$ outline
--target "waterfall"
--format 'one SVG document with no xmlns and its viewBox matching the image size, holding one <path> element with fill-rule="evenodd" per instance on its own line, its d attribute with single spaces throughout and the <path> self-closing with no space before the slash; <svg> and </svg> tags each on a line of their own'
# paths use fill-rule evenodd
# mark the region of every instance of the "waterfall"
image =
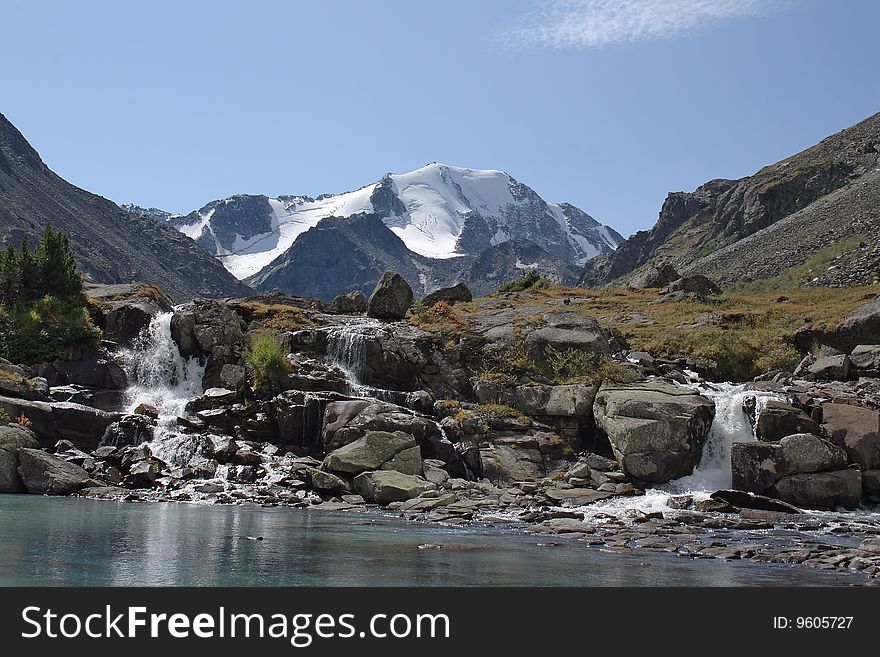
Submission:
<svg viewBox="0 0 880 657">
<path fill-rule="evenodd" d="M 581 508 L 587 518 L 599 513 L 625 512 L 629 509 L 645 512 L 669 510 L 666 503 L 671 495 L 692 495 L 695 500 L 705 499 L 716 490 L 731 488 L 732 482 L 731 449 L 733 443 L 756 441 L 756 439 L 749 417 L 743 409 L 743 400 L 748 397 L 754 397 L 756 401 L 756 411 L 758 415 L 770 399 L 785 400 L 784 396 L 773 392 L 749 389 L 746 384 L 721 383 L 700 385 L 692 384 L 687 386 L 702 395 L 713 400 L 715 404 L 715 416 L 704 445 L 701 459 L 692 474 L 645 491 L 645 495 L 637 497 L 620 497 Z"/>
<path fill-rule="evenodd" d="M 382 327 L 382 322 L 368 318 L 345 318 L 339 317 L 340 324 L 328 330 L 326 358 L 327 362 L 343 371 L 347 380 L 347 393 L 353 396 L 379 400 L 406 406 L 408 402 L 408 393 L 378 388 L 362 383 L 366 373 L 367 347 L 370 340 Z"/>
<path fill-rule="evenodd" d="M 125 411 L 132 412 L 141 404 L 155 407 L 158 412 L 158 420 L 151 446 L 153 453 L 170 463 L 185 460 L 186 454 L 192 449 L 188 444 L 191 440 L 175 430 L 177 418 L 184 414 L 186 405 L 189 400 L 202 394 L 202 378 L 205 366 L 196 358 L 183 359 L 171 335 L 172 312 L 157 314 L 136 339 L 130 348 L 124 349 L 118 354 L 120 362 L 128 377 L 130 383 L 125 398 Z"/>
<path fill-rule="evenodd" d="M 667 490 L 685 492 L 713 492 L 720 489 L 730 488 L 732 481 L 731 456 L 731 447 L 733 443 L 756 441 L 750 420 L 743 408 L 743 402 L 746 397 L 754 397 L 756 401 L 755 412 L 759 414 L 769 399 L 782 399 L 782 396 L 776 393 L 749 389 L 743 384 L 722 383 L 693 389 L 715 402 L 715 416 L 704 446 L 700 462 L 695 468 L 692 474 L 667 484 Z"/>
</svg>

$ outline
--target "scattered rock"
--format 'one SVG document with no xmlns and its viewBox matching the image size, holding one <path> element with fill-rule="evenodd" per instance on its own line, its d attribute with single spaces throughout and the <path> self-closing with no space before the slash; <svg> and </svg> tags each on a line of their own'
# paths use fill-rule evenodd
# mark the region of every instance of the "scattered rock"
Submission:
<svg viewBox="0 0 880 657">
<path fill-rule="evenodd" d="M 0 493 L 14 493 L 27 491 L 18 473 L 19 461 L 18 453 L 21 448 L 39 449 L 39 444 L 33 432 L 26 428 L 15 424 L 0 425 Z"/>
<path fill-rule="evenodd" d="M 362 314 L 367 312 L 368 306 L 367 300 L 361 291 L 354 291 L 348 293 L 336 296 L 328 307 L 328 312 L 332 314 Z"/>
</svg>

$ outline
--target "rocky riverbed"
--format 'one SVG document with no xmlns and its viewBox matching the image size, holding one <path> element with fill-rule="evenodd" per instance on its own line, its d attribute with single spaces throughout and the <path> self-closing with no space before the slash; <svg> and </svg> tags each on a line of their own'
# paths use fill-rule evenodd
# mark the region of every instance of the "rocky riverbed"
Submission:
<svg viewBox="0 0 880 657">
<path fill-rule="evenodd" d="M 309 300 L 279 297 L 221 302 L 196 301 L 176 308 L 132 291 L 107 299 L 102 322 L 108 340 L 98 352 L 73 360 L 28 368 L 4 362 L 0 379 L 0 407 L 15 422 L 0 426 L 0 491 L 127 500 L 344 510 L 377 506 L 411 521 L 457 526 L 502 521 L 527 532 L 585 543 L 607 550 L 656 550 L 688 557 L 787 563 L 859 573 L 866 583 L 880 582 L 880 424 L 880 348 L 872 342 L 880 309 L 868 302 L 794 372 L 777 372 L 742 385 L 715 381 L 715 364 L 697 359 L 664 360 L 628 349 L 622 336 L 559 302 L 543 309 L 495 308 L 471 320 L 467 331 L 437 331 L 403 321 L 413 297 L 390 275 L 369 301 L 350 295 L 328 306 Z M 254 335 L 275 333 L 291 366 L 271 390 L 256 391 L 246 355 Z M 512 354 L 533 364 L 588 357 L 603 377 L 564 385 L 547 377 L 547 368 L 511 377 L 505 367 Z M 298 322 L 282 330 L 254 309 L 269 307 Z M 670 286 L 670 294 L 698 288 L 687 281 Z M 442 300 L 446 309 L 462 291 L 451 290 Z"/>
</svg>

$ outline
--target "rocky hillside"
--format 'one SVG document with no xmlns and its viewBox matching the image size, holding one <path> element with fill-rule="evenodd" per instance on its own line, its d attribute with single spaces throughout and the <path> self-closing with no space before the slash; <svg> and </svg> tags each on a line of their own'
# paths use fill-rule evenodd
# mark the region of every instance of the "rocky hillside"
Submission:
<svg viewBox="0 0 880 657">
<path fill-rule="evenodd" d="M 827 283 L 850 284 L 870 284 L 877 276 L 870 268 L 877 260 L 879 215 L 877 205 L 880 156 L 880 113 L 839 133 L 802 152 L 739 180 L 713 180 L 690 192 L 670 193 L 653 228 L 631 236 L 614 252 L 587 262 L 580 282 L 586 286 L 597 286 L 628 278 L 632 272 L 652 261 L 670 263 L 683 273 L 702 273 L 726 282 L 776 276 L 786 268 L 803 264 L 818 252 L 849 238 L 858 238 L 843 251 L 853 251 L 837 265 L 854 262 L 854 266 L 824 279 Z"/>
<path fill-rule="evenodd" d="M 396 271 L 407 280 L 418 296 L 463 281 L 478 295 L 494 291 L 500 284 L 520 278 L 526 269 L 533 269 L 556 283 L 574 284 L 580 271 L 576 265 L 548 253 L 538 245 L 525 240 L 511 240 L 489 247 L 479 254 L 440 259 L 426 257 L 414 252 L 376 214 L 358 214 L 347 218 L 332 217 L 325 219 L 298 237 L 290 248 L 255 275 L 244 280 L 255 289 L 264 292 L 280 291 L 286 294 L 330 300 L 340 294 L 357 291 L 368 295 L 385 271 Z"/>
<path fill-rule="evenodd" d="M 0 115 L 0 244 L 19 244 L 25 234 L 34 245 L 48 223 L 68 236 L 77 258 L 78 267 L 93 281 L 114 283 L 143 280 L 161 286 L 179 302 L 196 296 L 217 297 L 248 294 L 248 288 L 233 277 L 210 255 L 176 230 L 140 215 L 127 212 L 108 200 L 73 186 L 51 171 L 21 134 L 4 116 Z"/>
</svg>

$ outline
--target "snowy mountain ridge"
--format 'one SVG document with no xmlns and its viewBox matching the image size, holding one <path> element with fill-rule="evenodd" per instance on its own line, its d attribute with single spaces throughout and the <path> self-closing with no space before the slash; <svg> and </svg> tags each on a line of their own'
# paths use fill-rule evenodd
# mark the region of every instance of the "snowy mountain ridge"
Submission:
<svg viewBox="0 0 880 657">
<path fill-rule="evenodd" d="M 501 171 L 469 169 L 433 163 L 409 173 L 385 175 L 380 181 L 350 192 L 317 197 L 291 196 L 270 197 L 241 195 L 215 201 L 185 216 L 171 218 L 170 223 L 219 258 L 230 272 L 241 280 L 255 275 L 292 247 L 299 236 L 327 217 L 349 217 L 361 213 L 374 214 L 415 253 L 429 258 L 446 259 L 468 254 L 475 254 L 513 239 L 527 239 L 537 244 L 553 255 L 579 265 L 597 255 L 613 251 L 624 238 L 572 205 L 548 203 L 530 188 Z"/>
</svg>

